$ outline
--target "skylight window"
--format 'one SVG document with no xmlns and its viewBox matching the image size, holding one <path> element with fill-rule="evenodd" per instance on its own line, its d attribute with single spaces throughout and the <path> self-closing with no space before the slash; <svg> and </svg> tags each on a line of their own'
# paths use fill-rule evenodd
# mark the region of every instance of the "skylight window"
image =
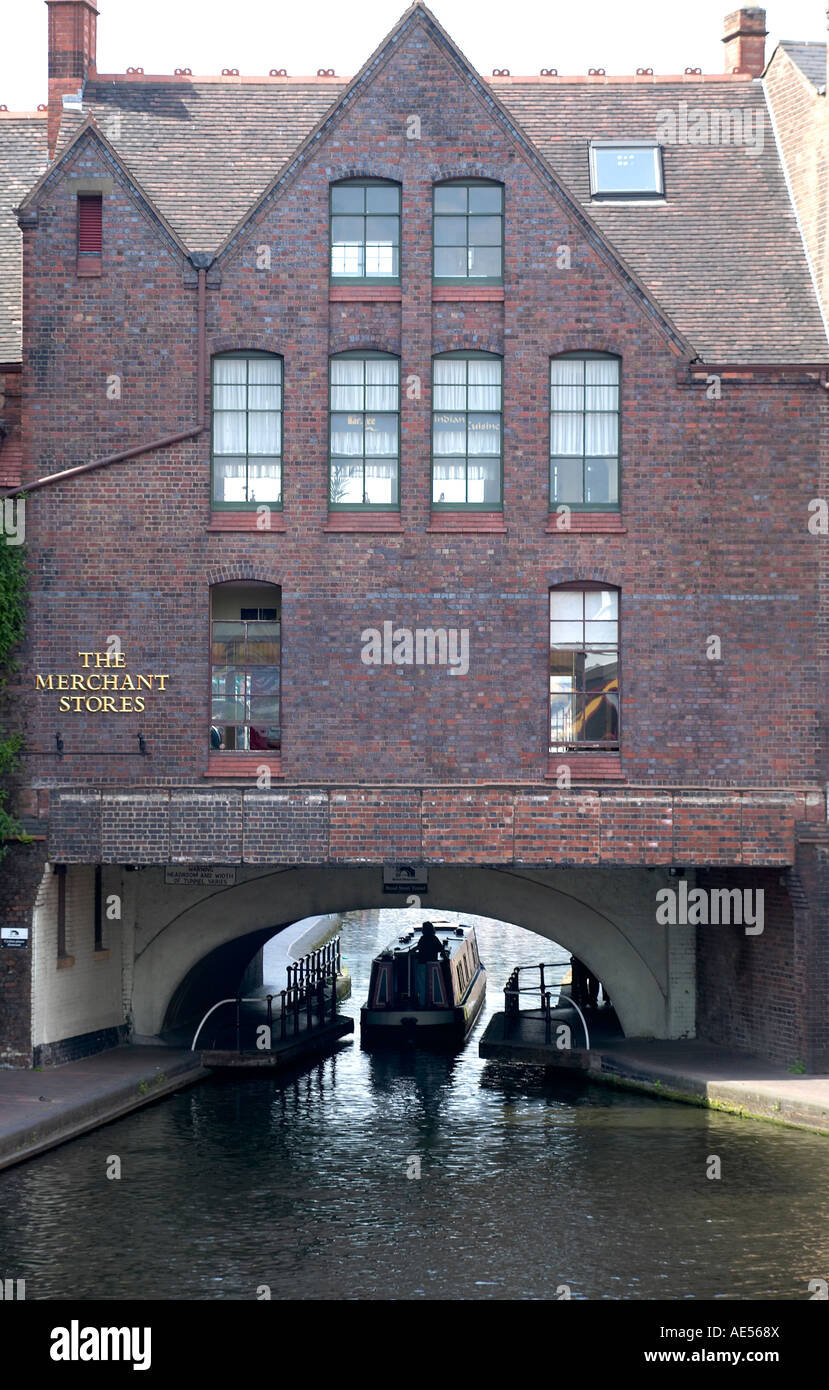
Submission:
<svg viewBox="0 0 829 1390">
<path fill-rule="evenodd" d="M 600 199 L 635 199 L 660 198 L 664 196 L 663 170 L 660 144 L 649 141 L 593 141 L 590 146 L 590 168 L 591 196 Z"/>
</svg>

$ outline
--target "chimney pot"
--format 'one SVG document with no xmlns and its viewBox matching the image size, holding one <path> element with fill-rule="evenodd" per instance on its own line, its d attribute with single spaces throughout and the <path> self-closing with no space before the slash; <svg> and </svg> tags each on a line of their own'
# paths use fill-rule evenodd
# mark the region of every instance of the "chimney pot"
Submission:
<svg viewBox="0 0 829 1390">
<path fill-rule="evenodd" d="M 746 72 L 755 77 L 761 76 L 765 68 L 766 9 L 753 7 L 736 10 L 725 16 L 723 42 L 725 46 L 724 63 L 725 73 Z"/>
</svg>

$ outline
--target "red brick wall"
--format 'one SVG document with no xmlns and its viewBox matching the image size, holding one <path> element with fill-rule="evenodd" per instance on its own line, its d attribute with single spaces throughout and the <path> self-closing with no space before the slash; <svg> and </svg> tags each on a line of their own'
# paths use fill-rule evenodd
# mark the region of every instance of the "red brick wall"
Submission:
<svg viewBox="0 0 829 1390">
<path fill-rule="evenodd" d="M 0 418 L 3 422 L 6 432 L 5 438 L 0 442 L 0 487 L 17 485 L 21 476 L 21 376 L 20 367 L 16 365 L 0 365 Z"/>
<path fill-rule="evenodd" d="M 207 769 L 209 584 L 228 576 L 272 582 L 283 588 L 283 774 L 288 782 L 543 781 L 547 768 L 547 589 L 582 577 L 621 587 L 623 772 L 636 784 L 810 786 L 824 776 L 817 764 L 819 671 L 802 660 L 815 635 L 817 539 L 806 532 L 807 504 L 816 489 L 817 384 L 725 382 L 720 402 L 676 381 L 679 361 L 634 290 L 616 275 L 597 243 L 578 228 L 438 51 L 418 32 L 408 37 L 283 193 L 273 197 L 208 278 L 208 348 L 267 347 L 285 361 L 285 532 L 210 534 L 209 436 L 33 494 L 29 529 L 33 595 L 27 668 L 30 673 L 79 670 L 77 650 L 102 648 L 108 633 L 120 634 L 131 671 L 170 672 L 169 691 L 154 696 L 144 717 L 57 713 L 56 694 L 30 694 L 28 775 L 37 783 L 133 782 L 200 783 Z M 89 140 L 42 198 L 38 226 L 25 234 L 27 477 L 44 474 L 186 426 L 195 418 L 196 275 Z M 326 534 L 328 352 L 361 347 L 400 353 L 403 378 L 421 377 L 421 400 L 402 398 L 402 534 Z M 429 534 L 430 359 L 433 352 L 467 347 L 505 354 L 505 534 Z M 548 533 L 548 364 L 551 354 L 582 347 L 620 353 L 623 385 L 622 508 L 624 535 Z M 401 302 L 329 301 L 327 273 L 328 183 L 349 173 L 391 177 L 404 184 Z M 431 187 L 434 179 L 461 173 L 503 179 L 508 213 L 504 301 L 431 301 Z M 389 619 L 403 625 L 470 628 L 470 675 L 453 678 L 444 668 L 368 667 L 360 663 L 360 631 Z M 116 179 L 104 200 L 104 273 L 100 280 L 77 279 L 71 174 Z M 714 824 L 706 807 L 683 821 L 689 859 L 712 838 L 730 855 L 736 842 L 726 796 Z M 456 854 L 497 857 L 506 826 L 498 806 Z M 422 115 L 422 140 L 405 140 L 407 115 Z M 272 271 L 256 271 L 256 246 L 272 246 Z M 723 661 L 705 660 L 706 637 L 722 637 Z M 121 401 L 105 399 L 109 374 L 122 377 Z M 572 247 L 572 269 L 557 270 L 555 249 Z M 60 766 L 50 756 L 59 727 L 67 748 Z M 138 760 L 136 733 L 142 727 L 150 757 Z M 458 838 L 435 811 L 435 835 Z"/>
</svg>

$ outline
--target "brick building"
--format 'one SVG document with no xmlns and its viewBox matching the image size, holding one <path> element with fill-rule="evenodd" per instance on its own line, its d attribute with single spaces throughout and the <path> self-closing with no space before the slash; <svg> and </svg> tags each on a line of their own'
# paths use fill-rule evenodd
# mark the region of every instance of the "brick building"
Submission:
<svg viewBox="0 0 829 1390">
<path fill-rule="evenodd" d="M 3 482 L 24 487 L 30 621 L 11 706 L 27 737 L 18 796 L 33 843 L 13 846 L 0 872 L 3 920 L 31 929 L 30 949 L 0 952 L 0 1057 L 13 1064 L 58 1060 L 193 1018 L 277 927 L 306 911 L 383 903 L 382 864 L 403 861 L 429 868 L 431 903 L 498 914 L 569 944 L 609 985 L 626 1033 L 705 1037 L 815 1068 L 827 1065 L 827 549 L 813 502 L 827 498 L 825 167 L 808 152 L 823 139 L 825 103 L 813 84 L 818 45 L 783 45 L 765 68 L 765 12 L 741 9 L 725 20 L 725 74 L 481 77 L 422 4 L 412 6 L 355 77 L 98 74 L 91 0 L 49 0 L 49 109 L 0 119 L 7 190 L 0 255 L 13 267 L 22 240 L 22 282 L 7 277 L 1 309 L 9 433 L 0 455 Z M 684 876 L 699 887 L 764 890 L 765 929 L 754 937 L 737 925 L 655 926 L 654 892 Z M 186 867 L 203 866 L 203 884 L 175 881 Z"/>
</svg>

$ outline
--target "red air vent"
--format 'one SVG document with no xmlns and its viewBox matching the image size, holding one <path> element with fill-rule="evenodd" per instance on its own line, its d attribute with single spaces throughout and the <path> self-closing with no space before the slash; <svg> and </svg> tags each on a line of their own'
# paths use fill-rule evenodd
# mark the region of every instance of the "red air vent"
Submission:
<svg viewBox="0 0 829 1390">
<path fill-rule="evenodd" d="M 78 197 L 78 255 L 102 255 L 102 195 L 85 195 Z"/>
</svg>

